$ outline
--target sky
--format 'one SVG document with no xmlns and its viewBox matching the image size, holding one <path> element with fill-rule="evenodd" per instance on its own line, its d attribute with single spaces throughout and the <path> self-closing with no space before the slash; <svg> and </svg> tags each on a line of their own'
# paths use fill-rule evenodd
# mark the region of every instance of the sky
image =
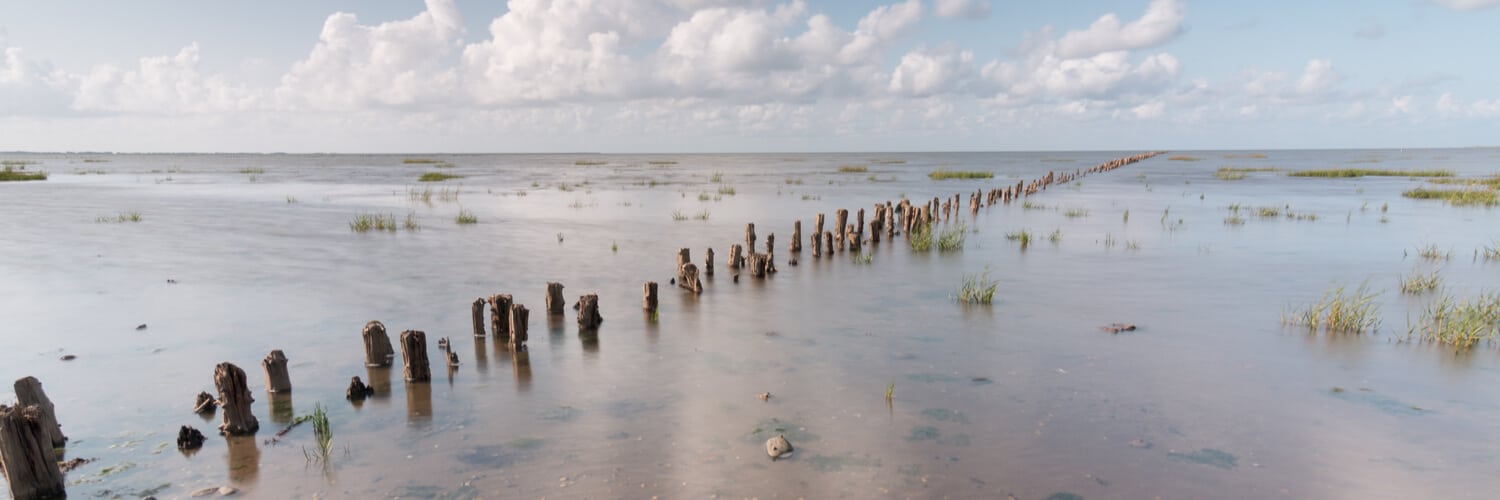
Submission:
<svg viewBox="0 0 1500 500">
<path fill-rule="evenodd" d="M 333 0 L 250 2 L 0 0 L 0 151 L 237 152 L 595 152 L 972 151 L 1463 147 L 1500 145 L 1500 0 L 1354 0 L 1237 2 L 1192 0 L 913 0 L 899 1 L 619 0 L 403 1 Z"/>
</svg>

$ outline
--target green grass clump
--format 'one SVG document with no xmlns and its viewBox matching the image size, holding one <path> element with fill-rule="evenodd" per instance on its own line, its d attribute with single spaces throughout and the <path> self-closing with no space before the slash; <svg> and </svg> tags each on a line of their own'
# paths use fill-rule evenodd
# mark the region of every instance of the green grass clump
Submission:
<svg viewBox="0 0 1500 500">
<path fill-rule="evenodd" d="M 1450 185 L 1483 186 L 1492 189 L 1500 189 L 1500 173 L 1494 176 L 1483 178 L 1436 178 L 1427 180 L 1429 183 Z"/>
<path fill-rule="evenodd" d="M 461 208 L 455 218 L 455 222 L 461 225 L 474 224 L 478 222 L 477 216 L 473 213 L 465 209 Z"/>
<path fill-rule="evenodd" d="M 1053 244 L 1056 245 L 1060 243 L 1062 234 L 1060 228 L 1056 228 L 1048 237 L 1049 241 Z"/>
<path fill-rule="evenodd" d="M 406 217 L 403 223 L 404 228 L 409 231 L 417 231 L 421 229 L 420 224 L 416 221 L 414 212 L 409 212 Z"/>
<path fill-rule="evenodd" d="M 873 254 L 869 252 L 858 252 L 852 254 L 852 259 L 855 264 L 868 265 L 873 262 Z"/>
<path fill-rule="evenodd" d="M 1020 230 L 1020 231 L 1008 233 L 1005 236 L 1007 240 L 1019 242 L 1023 250 L 1028 247 L 1032 239 L 1032 233 L 1025 229 Z"/>
<path fill-rule="evenodd" d="M 975 274 L 965 275 L 964 279 L 958 290 L 958 302 L 966 304 L 980 304 L 987 305 L 992 303 L 998 286 L 998 280 L 991 278 L 987 268 L 982 274 Z"/>
<path fill-rule="evenodd" d="M 1403 276 L 1400 280 L 1400 290 L 1405 294 L 1419 294 L 1437 289 L 1441 284 L 1441 278 L 1436 270 L 1427 273 L 1423 273 L 1418 270 L 1414 270 L 1411 275 Z"/>
<path fill-rule="evenodd" d="M 129 212 L 122 212 L 113 217 L 100 216 L 96 218 L 96 223 L 119 223 L 132 222 L 137 223 L 142 221 L 143 217 L 140 211 L 133 211 Z"/>
<path fill-rule="evenodd" d="M 421 175 L 418 180 L 421 182 L 435 182 L 464 177 L 460 175 L 451 174 L 440 172 L 426 172 Z"/>
<path fill-rule="evenodd" d="M 706 221 L 710 219 L 711 214 L 709 210 L 705 209 L 694 215 L 694 220 Z"/>
<path fill-rule="evenodd" d="M 333 434 L 327 414 L 318 402 L 312 415 L 306 419 L 312 422 L 314 430 L 315 446 L 311 451 L 304 448 L 304 454 L 307 461 L 327 465 L 331 457 L 332 450 Z"/>
<path fill-rule="evenodd" d="M 689 216 L 679 210 L 674 210 L 671 214 L 673 221 L 684 221 L 689 220 Z"/>
<path fill-rule="evenodd" d="M 674 160 L 652 160 L 647 162 L 651 165 L 660 165 L 658 166 L 667 165 L 676 165 L 678 162 Z"/>
<path fill-rule="evenodd" d="M 805 182 L 801 178 L 797 178 L 787 177 L 784 182 L 788 185 L 801 185 Z"/>
<path fill-rule="evenodd" d="M 717 183 L 721 183 L 724 176 L 722 172 L 716 172 L 710 176 L 710 182 Z"/>
<path fill-rule="evenodd" d="M 397 224 L 393 215 L 385 214 L 378 214 L 360 213 L 349 224 L 351 231 L 362 233 L 372 231 L 384 231 L 393 232 L 397 230 Z"/>
<path fill-rule="evenodd" d="M 1173 155 L 1168 158 L 1168 160 L 1177 161 L 1199 161 L 1203 158 L 1198 157 L 1183 155 Z"/>
<path fill-rule="evenodd" d="M 945 229 L 938 235 L 937 246 L 940 252 L 944 252 L 959 251 L 963 249 L 966 237 L 966 229 L 964 224 L 958 224 Z"/>
<path fill-rule="evenodd" d="M 1238 215 L 1232 215 L 1224 219 L 1224 224 L 1232 226 L 1237 226 L 1245 224 L 1245 219 Z"/>
<path fill-rule="evenodd" d="M 1419 177 L 1454 177 L 1454 172 L 1450 170 L 1403 170 L 1381 169 L 1364 169 L 1350 168 L 1348 169 L 1322 169 L 1295 171 L 1287 175 L 1294 177 L 1354 178 L 1368 176 Z"/>
<path fill-rule="evenodd" d="M 435 164 L 444 163 L 443 161 L 435 159 L 427 158 L 404 158 L 402 161 L 403 164 Z"/>
<path fill-rule="evenodd" d="M 1069 218 L 1074 218 L 1083 217 L 1087 216 L 1088 212 L 1083 209 L 1078 209 L 1069 209 L 1064 212 L 1064 215 Z"/>
<path fill-rule="evenodd" d="M 1496 242 L 1488 245 L 1483 245 L 1476 249 L 1475 254 L 1475 260 L 1479 260 L 1481 259 L 1486 262 L 1495 261 L 1500 261 L 1500 242 Z"/>
<path fill-rule="evenodd" d="M 1049 208 L 1046 205 L 1038 204 L 1028 200 L 1023 202 L 1022 206 L 1023 210 L 1045 210 Z"/>
<path fill-rule="evenodd" d="M 1374 300 L 1379 294 L 1368 290 L 1367 285 L 1362 285 L 1350 294 L 1343 285 L 1329 291 L 1317 302 L 1283 315 L 1282 320 L 1284 324 L 1304 326 L 1315 331 L 1320 330 L 1336 333 L 1361 333 L 1375 330 L 1379 325 L 1379 306 Z"/>
<path fill-rule="evenodd" d="M 933 243 L 933 238 L 931 224 L 926 223 L 922 223 L 914 226 L 907 236 L 907 241 L 912 251 L 925 252 L 931 250 Z"/>
<path fill-rule="evenodd" d="M 938 169 L 929 173 L 929 178 L 935 181 L 939 180 L 956 179 L 989 179 L 994 177 L 993 172 L 977 171 L 958 171 L 942 169 Z"/>
<path fill-rule="evenodd" d="M 863 165 L 842 165 L 838 167 L 838 171 L 842 173 L 863 173 L 868 171 L 867 166 Z"/>
<path fill-rule="evenodd" d="M 1482 341 L 1493 340 L 1500 331 L 1500 293 L 1483 293 L 1471 300 L 1456 300 L 1453 296 L 1446 294 L 1429 304 L 1416 325 L 1409 325 L 1408 337 L 1416 337 L 1422 340 L 1436 342 L 1462 348 L 1469 348 Z"/>
<path fill-rule="evenodd" d="M 735 195 L 736 191 L 734 187 L 730 186 L 720 186 L 718 189 L 718 194 L 723 195 Z"/>
<path fill-rule="evenodd" d="M 1241 180 L 1247 177 L 1245 173 L 1221 168 L 1215 173 L 1215 177 L 1221 180 Z"/>
<path fill-rule="evenodd" d="M 246 168 L 241 168 L 237 171 L 242 174 L 261 174 L 265 173 L 265 169 L 258 167 L 244 167 Z"/>
<path fill-rule="evenodd" d="M 1431 261 L 1445 261 L 1451 259 L 1451 252 L 1443 250 L 1435 244 L 1419 245 L 1417 251 L 1417 255 L 1423 259 Z"/>
<path fill-rule="evenodd" d="M 1261 207 L 1258 211 L 1258 215 L 1263 218 L 1270 218 L 1279 217 L 1281 214 L 1281 209 L 1277 207 Z"/>
<path fill-rule="evenodd" d="M 9 181 L 25 181 L 46 180 L 48 176 L 46 172 L 38 171 L 32 171 L 28 172 L 14 169 L 11 161 L 7 161 L 6 165 L 0 171 L 0 182 Z M 19 163 L 24 168 L 25 163 Z"/>
<path fill-rule="evenodd" d="M 580 166 L 595 166 L 604 165 L 608 163 L 603 161 L 579 160 L 574 162 L 575 165 Z"/>
<path fill-rule="evenodd" d="M 1453 206 L 1483 206 L 1490 207 L 1500 204 L 1500 197 L 1495 190 L 1467 189 L 1438 189 L 1417 188 L 1403 192 L 1404 197 L 1416 199 L 1441 199 Z"/>
</svg>

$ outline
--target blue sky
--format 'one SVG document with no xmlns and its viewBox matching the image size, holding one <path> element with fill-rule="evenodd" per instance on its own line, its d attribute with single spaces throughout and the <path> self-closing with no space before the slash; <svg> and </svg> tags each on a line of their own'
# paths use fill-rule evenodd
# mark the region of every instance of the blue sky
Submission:
<svg viewBox="0 0 1500 500">
<path fill-rule="evenodd" d="M 0 2 L 0 150 L 376 152 L 1019 150 L 1494 146 L 1500 131 L 1500 0 L 1442 0 L 1289 2 L 917 0 L 886 2 L 707 0 L 322 1 L 257 3 L 156 1 Z"/>
</svg>

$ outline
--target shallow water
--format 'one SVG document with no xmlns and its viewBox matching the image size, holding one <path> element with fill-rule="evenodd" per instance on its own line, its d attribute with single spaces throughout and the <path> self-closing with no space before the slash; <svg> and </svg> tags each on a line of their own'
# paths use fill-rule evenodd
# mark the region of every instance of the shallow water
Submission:
<svg viewBox="0 0 1500 500">
<path fill-rule="evenodd" d="M 1088 498 L 1383 498 L 1488 497 L 1496 486 L 1493 435 L 1500 435 L 1500 351 L 1488 345 L 1469 351 L 1401 340 L 1431 296 L 1402 296 L 1396 280 L 1424 263 L 1414 255 L 1419 244 L 1451 249 L 1453 258 L 1436 265 L 1454 294 L 1471 295 L 1500 282 L 1500 263 L 1471 259 L 1473 249 L 1500 239 L 1500 212 L 1400 197 L 1422 181 L 1404 178 L 1306 179 L 1265 171 L 1234 182 L 1214 178 L 1218 166 L 1447 168 L 1472 177 L 1500 172 L 1500 150 L 1269 151 L 1266 158 L 1227 158 L 1236 152 L 1186 152 L 1204 161 L 1154 159 L 1052 188 L 1030 199 L 962 216 L 969 231 L 963 252 L 913 254 L 902 239 L 871 246 L 872 264 L 857 264 L 846 254 L 816 261 L 805 247 L 798 267 L 785 262 L 794 219 L 811 234 L 814 214 L 869 207 L 904 195 L 919 201 L 1090 166 L 1135 152 L 779 155 L 434 155 L 454 168 L 402 163 L 403 156 L 91 155 L 13 155 L 53 174 L 46 182 L 0 183 L 0 312 L 8 321 L 0 357 L 6 379 L 41 378 L 71 439 L 68 456 L 98 459 L 67 475 L 73 496 L 180 496 L 204 486 L 232 485 L 255 497 L 809 497 L 1045 497 L 1062 491 Z M 1374 335 L 1328 335 L 1280 325 L 1283 310 L 1318 299 L 1331 285 L 1367 282 L 1379 295 L 1383 324 Z M 262 429 L 255 439 L 223 440 L 189 408 L 222 360 L 249 372 Z M 432 384 L 405 384 L 400 373 L 364 368 L 359 331 L 368 320 L 427 332 L 435 366 Z M 492 293 L 510 293 L 532 310 L 528 358 L 471 335 L 469 303 Z M 753 221 L 762 243 L 775 232 L 778 275 L 733 283 L 723 259 Z M 330 469 L 306 464 L 312 429 L 299 426 L 274 446 L 264 440 L 318 403 L 329 410 L 336 454 Z M 542 309 L 547 281 L 563 282 L 568 300 L 596 291 L 605 321 L 596 336 L 580 335 L 572 313 L 549 318 Z M 697 298 L 670 286 L 677 248 L 686 246 L 698 264 L 712 245 L 719 273 Z M 994 306 L 961 306 L 952 299 L 963 276 L 987 269 L 1001 282 Z M 289 399 L 267 395 L 258 361 L 271 349 L 286 350 L 295 389 Z M 416 217 L 421 231 L 352 233 L 348 221 L 362 212 Z M 1247 216 L 1245 225 L 1225 225 L 1230 204 L 1318 214 L 1317 221 Z M 211 435 L 203 450 L 186 457 L 169 444 L 184 423 Z M 995 171 L 994 180 L 930 181 L 925 174 L 938 167 Z M 377 397 L 355 407 L 342 397 L 353 374 L 377 385 Z M 661 307 L 654 322 L 640 310 L 640 285 L 661 282 Z M 768 461 L 762 442 L 784 433 L 797 449 L 788 459 Z M 463 365 L 447 374 L 433 344 L 450 336 Z M 1025 228 L 1038 236 L 1024 252 L 1004 235 Z M 465 178 L 417 184 L 420 173 L 438 169 Z M 131 210 L 142 213 L 141 222 L 95 222 Z M 1134 322 L 1140 330 L 1111 335 L 1098 326 Z M 475 225 L 454 224 L 460 207 L 479 217 Z M 429 186 L 435 192 L 427 204 L 408 195 Z M 869 165 L 867 173 L 838 173 L 844 164 Z"/>
</svg>

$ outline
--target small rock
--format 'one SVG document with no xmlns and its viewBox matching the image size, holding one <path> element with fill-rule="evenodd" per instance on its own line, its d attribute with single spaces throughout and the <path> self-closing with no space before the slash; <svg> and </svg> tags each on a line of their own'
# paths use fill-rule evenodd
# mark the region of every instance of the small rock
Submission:
<svg viewBox="0 0 1500 500">
<path fill-rule="evenodd" d="M 239 491 L 236 488 L 228 486 L 222 486 L 217 489 L 217 494 L 220 496 L 230 496 L 235 494 Z"/>
<path fill-rule="evenodd" d="M 180 428 L 177 440 L 177 446 L 182 450 L 191 450 L 201 448 L 205 440 L 205 436 L 199 431 L 193 427 L 184 425 Z"/>
<path fill-rule="evenodd" d="M 194 412 L 200 414 L 210 414 L 216 410 L 218 403 L 215 397 L 206 392 L 200 392 L 200 394 L 196 396 L 194 407 Z"/>
<path fill-rule="evenodd" d="M 169 284 L 177 284 L 178 282 L 177 280 L 168 278 L 166 281 Z"/>
<path fill-rule="evenodd" d="M 771 394 L 768 392 L 764 392 L 763 393 L 759 393 L 756 397 L 761 400 L 763 401 L 767 401 L 771 398 Z"/>
<path fill-rule="evenodd" d="M 95 460 L 95 459 L 74 458 L 70 460 L 58 463 L 60 471 L 66 473 Z"/>
<path fill-rule="evenodd" d="M 774 460 L 782 456 L 789 454 L 793 451 L 793 447 L 783 435 L 778 435 L 767 440 L 765 445 L 768 455 Z"/>
<path fill-rule="evenodd" d="M 70 361 L 76 359 L 76 355 L 69 354 L 62 356 L 60 359 L 63 361 Z"/>
<path fill-rule="evenodd" d="M 218 487 L 209 487 L 193 491 L 190 494 L 191 497 L 203 497 L 217 494 L 219 489 Z"/>
<path fill-rule="evenodd" d="M 139 331 L 147 329 L 147 324 L 140 324 L 134 329 L 138 331 Z"/>
<path fill-rule="evenodd" d="M 353 376 L 349 386 L 346 391 L 346 398 L 351 401 L 361 401 L 373 394 L 373 389 L 366 386 L 358 376 Z"/>
<path fill-rule="evenodd" d="M 1154 446 L 1150 443 L 1142 439 L 1134 439 L 1129 442 L 1130 447 L 1141 449 L 1148 449 Z"/>
</svg>

